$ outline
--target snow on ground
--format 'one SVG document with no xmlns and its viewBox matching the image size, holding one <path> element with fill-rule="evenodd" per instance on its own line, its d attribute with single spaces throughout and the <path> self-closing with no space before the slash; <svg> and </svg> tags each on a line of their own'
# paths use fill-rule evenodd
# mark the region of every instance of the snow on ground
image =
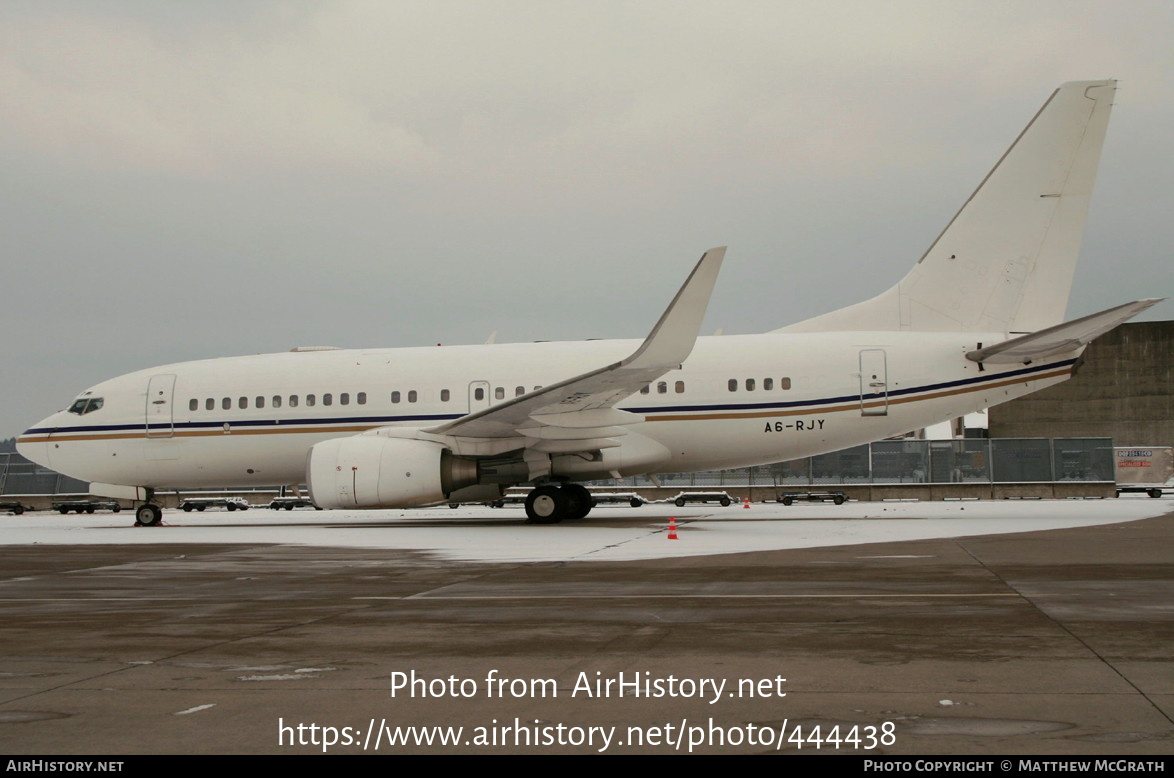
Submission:
<svg viewBox="0 0 1174 778">
<path fill-rule="evenodd" d="M 493 509 L 476 506 L 411 510 L 353 511 L 273 511 L 263 508 L 243 512 L 165 513 L 163 527 L 134 527 L 131 513 L 81 515 L 44 512 L 0 516 L 0 545 L 194 544 L 205 543 L 280 544 L 328 547 L 419 550 L 445 558 L 478 561 L 612 561 L 816 547 L 1019 532 L 1120 523 L 1164 514 L 1174 509 L 1174 499 L 1125 496 L 1119 499 L 1091 500 L 924 502 L 850 502 L 838 507 L 829 503 L 763 504 L 741 507 L 649 505 L 641 508 L 598 507 L 588 519 L 547 526 L 526 525 L 522 508 Z M 679 541 L 668 541 L 666 529 L 670 516 L 677 518 Z"/>
</svg>

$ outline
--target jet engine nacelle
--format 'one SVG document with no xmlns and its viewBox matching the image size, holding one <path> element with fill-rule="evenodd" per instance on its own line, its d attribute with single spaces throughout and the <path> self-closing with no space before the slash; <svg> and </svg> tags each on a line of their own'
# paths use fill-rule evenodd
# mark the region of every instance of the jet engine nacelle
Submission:
<svg viewBox="0 0 1174 778">
<path fill-rule="evenodd" d="M 422 506 L 444 501 L 449 493 L 476 482 L 476 465 L 474 461 L 455 457 L 439 443 L 425 440 L 360 435 L 354 437 L 329 440 L 315 445 L 310 450 L 307 463 L 307 483 L 315 504 L 324 509 L 349 508 L 398 508 Z"/>
</svg>

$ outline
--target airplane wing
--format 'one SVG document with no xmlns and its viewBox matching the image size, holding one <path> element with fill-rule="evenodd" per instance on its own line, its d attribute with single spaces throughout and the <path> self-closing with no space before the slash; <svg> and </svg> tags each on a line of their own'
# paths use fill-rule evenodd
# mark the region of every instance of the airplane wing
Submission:
<svg viewBox="0 0 1174 778">
<path fill-rule="evenodd" d="M 564 453 L 619 446 L 614 437 L 626 434 L 622 426 L 642 421 L 644 417 L 614 408 L 616 404 L 670 370 L 679 368 L 692 351 L 725 253 L 725 246 L 707 251 L 698 262 L 651 332 L 636 351 L 624 360 L 559 382 L 442 425 L 421 430 L 426 433 L 471 438 L 530 438 L 526 447 L 549 453 Z"/>
<path fill-rule="evenodd" d="M 1165 298 L 1149 298 L 1118 306 L 1065 323 L 1054 326 L 967 353 L 966 358 L 978 363 L 1005 364 L 1021 363 L 1028 364 L 1039 359 L 1070 352 L 1088 343 Z"/>
</svg>

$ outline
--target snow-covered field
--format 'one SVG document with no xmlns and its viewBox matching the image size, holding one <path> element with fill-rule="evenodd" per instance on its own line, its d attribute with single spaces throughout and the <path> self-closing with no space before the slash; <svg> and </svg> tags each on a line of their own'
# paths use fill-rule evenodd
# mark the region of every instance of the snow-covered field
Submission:
<svg viewBox="0 0 1174 778">
<path fill-rule="evenodd" d="M 0 545 L 267 543 L 330 547 L 419 550 L 445 558 L 482 561 L 630 560 L 1021 532 L 1118 523 L 1160 515 L 1174 509 L 1174 499 L 1125 496 L 1119 499 L 967 502 L 850 502 L 843 505 L 801 503 L 788 507 L 775 504 L 730 507 L 651 505 L 640 508 L 598 507 L 588 519 L 549 526 L 526 525 L 522 508 L 493 509 L 474 507 L 373 511 L 276 511 L 256 509 L 245 512 L 165 513 L 163 527 L 134 527 L 130 512 L 64 516 L 47 512 L 0 516 Z M 677 519 L 679 541 L 666 538 L 669 516 Z"/>
</svg>

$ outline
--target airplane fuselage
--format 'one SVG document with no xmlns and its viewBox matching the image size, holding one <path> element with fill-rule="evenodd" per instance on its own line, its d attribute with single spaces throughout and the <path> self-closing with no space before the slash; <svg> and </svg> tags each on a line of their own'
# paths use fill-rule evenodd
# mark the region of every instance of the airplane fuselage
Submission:
<svg viewBox="0 0 1174 778">
<path fill-rule="evenodd" d="M 21 451 L 56 470 L 92 482 L 141 486 L 157 489 L 304 483 L 308 451 L 317 443 L 378 428 L 434 426 L 524 394 L 563 377 L 606 365 L 633 351 L 639 340 L 598 341 L 384 349 L 300 351 L 177 363 L 128 374 L 93 386 L 78 399 L 101 399 L 101 408 L 83 413 L 63 411 L 49 417 L 20 437 Z M 1005 334 L 849 332 L 845 333 L 769 334 L 699 338 L 689 360 L 617 406 L 645 418 L 629 430 L 664 446 L 667 458 L 618 468 L 621 475 L 731 468 L 800 458 L 895 435 L 1009 400 L 1069 377 L 1076 354 L 1041 364 L 982 369 L 964 355 L 978 343 L 1001 340 Z"/>
</svg>

